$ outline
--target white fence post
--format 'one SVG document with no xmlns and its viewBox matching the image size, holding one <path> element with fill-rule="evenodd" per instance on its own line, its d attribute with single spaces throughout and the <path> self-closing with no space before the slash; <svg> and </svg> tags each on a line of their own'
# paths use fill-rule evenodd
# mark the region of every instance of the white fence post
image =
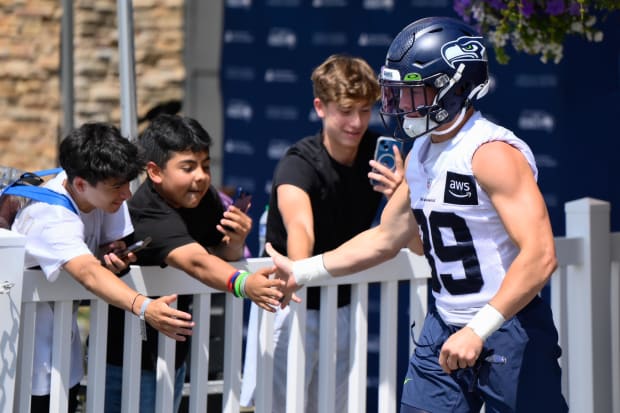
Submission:
<svg viewBox="0 0 620 413">
<path fill-rule="evenodd" d="M 24 245 L 25 241 L 24 237 L 0 228 L 0 258 L 3 268 L 0 279 L 0 353 L 2 360 L 0 367 L 0 412 L 8 412 L 13 410 L 15 383 L 16 379 L 19 342 L 19 336 L 22 292 Z"/>
<path fill-rule="evenodd" d="M 587 198 L 565 203 L 566 237 L 581 237 L 583 241 L 583 265 L 568 266 L 566 283 L 568 319 L 571 323 L 568 327 L 569 405 L 572 411 L 581 412 L 612 412 L 611 372 L 610 295 L 610 206 L 608 202 Z"/>
</svg>

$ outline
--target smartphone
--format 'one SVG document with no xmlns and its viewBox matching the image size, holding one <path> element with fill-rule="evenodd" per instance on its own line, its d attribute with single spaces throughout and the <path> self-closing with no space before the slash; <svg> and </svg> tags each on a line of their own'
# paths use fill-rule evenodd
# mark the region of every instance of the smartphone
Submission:
<svg viewBox="0 0 620 413">
<path fill-rule="evenodd" d="M 395 161 L 395 157 L 393 147 L 395 145 L 397 146 L 402 156 L 402 150 L 403 146 L 402 142 L 392 137 L 382 136 L 377 139 L 374 156 L 374 160 L 389 168 L 390 170 L 394 171 L 396 167 Z M 371 183 L 373 186 L 381 184 L 380 183 L 371 179 Z"/>
<path fill-rule="evenodd" d="M 248 211 L 252 197 L 250 193 L 246 191 L 240 186 L 239 186 L 236 191 L 235 195 L 231 204 L 238 208 L 245 213 Z M 230 231 L 234 231 L 234 229 L 224 224 L 224 228 Z"/>
<path fill-rule="evenodd" d="M 248 208 L 249 208 L 252 197 L 250 193 L 246 191 L 241 187 L 238 187 L 232 204 L 243 212 L 247 212 Z"/>
<path fill-rule="evenodd" d="M 148 236 L 144 239 L 136 242 L 128 247 L 124 250 L 117 253 L 116 254 L 119 258 L 124 259 L 128 254 L 132 252 L 134 253 L 143 249 L 150 243 L 152 239 Z"/>
</svg>

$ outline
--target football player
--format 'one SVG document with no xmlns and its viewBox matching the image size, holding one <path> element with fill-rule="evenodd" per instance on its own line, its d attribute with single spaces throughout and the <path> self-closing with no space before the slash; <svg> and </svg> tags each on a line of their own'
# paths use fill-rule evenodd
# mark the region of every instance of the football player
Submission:
<svg viewBox="0 0 620 413">
<path fill-rule="evenodd" d="M 391 258 L 407 245 L 415 252 L 426 256 L 432 272 L 431 286 L 434 297 L 410 361 L 402 392 L 401 412 L 478 412 L 484 403 L 487 412 L 566 412 L 568 407 L 561 393 L 561 371 L 557 360 L 561 352 L 550 308 L 538 295 L 556 267 L 554 241 L 547 210 L 537 183 L 537 170 L 531 149 L 510 131 L 486 119 L 473 105 L 486 94 L 489 86 L 487 53 L 483 38 L 473 29 L 459 20 L 443 17 L 430 17 L 413 22 L 402 30 L 392 42 L 379 78 L 382 89 L 382 115 L 396 117 L 399 130 L 415 141 L 406 161 L 406 178 L 386 205 L 380 225 L 358 235 L 334 250 L 304 260 L 292 261 L 266 246 L 278 269 L 278 275 L 287 280 L 286 305 L 293 292 L 310 281 L 358 272 Z"/>
</svg>

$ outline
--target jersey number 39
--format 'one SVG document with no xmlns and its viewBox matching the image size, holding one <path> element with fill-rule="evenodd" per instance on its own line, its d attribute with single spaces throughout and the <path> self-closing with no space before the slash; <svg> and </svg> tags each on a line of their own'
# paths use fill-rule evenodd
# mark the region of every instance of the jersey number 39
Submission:
<svg viewBox="0 0 620 413">
<path fill-rule="evenodd" d="M 432 281 L 431 285 L 434 292 L 441 292 L 442 284 L 451 295 L 458 295 L 476 293 L 480 291 L 484 283 L 478 258 L 470 231 L 464 219 L 451 212 L 442 212 L 432 211 L 427 220 L 422 210 L 414 208 L 413 213 L 423 233 L 424 253 L 431 268 Z M 437 258 L 443 262 L 462 262 L 465 277 L 455 279 L 452 274 L 438 274 L 435 259 L 431 251 L 432 247 Z M 454 245 L 446 245 L 442 237 L 442 227 L 453 232 L 455 241 Z"/>
</svg>

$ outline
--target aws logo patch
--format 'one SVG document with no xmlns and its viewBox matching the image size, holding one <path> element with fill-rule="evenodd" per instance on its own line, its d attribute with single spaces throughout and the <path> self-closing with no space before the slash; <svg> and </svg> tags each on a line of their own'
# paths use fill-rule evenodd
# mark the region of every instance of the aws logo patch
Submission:
<svg viewBox="0 0 620 413">
<path fill-rule="evenodd" d="M 446 177 L 446 182 L 444 194 L 444 202 L 447 203 L 459 205 L 478 205 L 478 199 L 474 177 L 471 175 L 463 175 L 448 171 Z"/>
</svg>

